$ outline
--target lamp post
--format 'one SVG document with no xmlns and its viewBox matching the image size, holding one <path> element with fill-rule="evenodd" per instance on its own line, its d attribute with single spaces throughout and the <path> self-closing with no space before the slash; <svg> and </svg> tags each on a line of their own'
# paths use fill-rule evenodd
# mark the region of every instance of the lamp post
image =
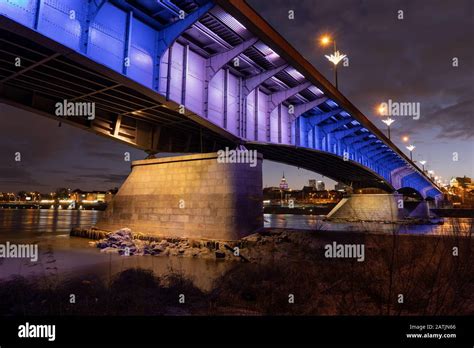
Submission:
<svg viewBox="0 0 474 348">
<path fill-rule="evenodd" d="M 330 55 L 325 55 L 325 56 L 330 62 L 334 64 L 335 80 L 335 86 L 337 90 L 338 88 L 338 83 L 337 66 L 340 61 L 346 57 L 348 56 L 344 54 L 341 54 L 337 49 L 336 44 L 336 40 L 332 39 L 327 35 L 325 35 L 320 38 L 320 42 L 322 46 L 326 46 L 333 42 L 333 45 L 334 53 Z"/>
<path fill-rule="evenodd" d="M 412 158 L 412 153 L 415 148 L 416 148 L 414 145 L 410 145 L 405 147 L 409 150 L 410 154 L 410 160 L 413 161 Z"/>
<path fill-rule="evenodd" d="M 388 131 L 388 137 L 390 141 L 391 139 L 390 127 L 395 121 L 395 120 L 390 118 L 389 116 L 387 119 L 382 120 L 382 122 L 386 124 L 388 128 L 387 127 Z"/>
<path fill-rule="evenodd" d="M 422 165 L 422 171 L 425 172 L 425 167 L 426 161 L 425 160 L 422 160 L 418 162 Z"/>
</svg>

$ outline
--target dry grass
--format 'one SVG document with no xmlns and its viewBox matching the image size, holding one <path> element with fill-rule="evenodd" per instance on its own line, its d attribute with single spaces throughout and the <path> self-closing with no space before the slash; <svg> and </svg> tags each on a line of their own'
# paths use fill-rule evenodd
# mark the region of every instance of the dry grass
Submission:
<svg viewBox="0 0 474 348">
<path fill-rule="evenodd" d="M 45 286 L 31 280 L 16 278 L 0 284 L 0 313 L 6 315 L 252 315 L 472 315 L 474 311 L 474 277 L 473 240 L 470 235 L 462 237 L 455 233 L 449 236 L 421 236 L 390 234 L 337 233 L 328 231 L 303 232 L 293 231 L 266 231 L 255 243 L 247 243 L 241 253 L 251 259 L 250 263 L 239 263 L 215 282 L 214 289 L 208 293 L 202 292 L 181 274 L 171 273 L 165 277 L 158 278 L 150 271 L 138 269 L 129 269 L 115 276 L 109 284 L 93 276 L 59 283 L 55 282 Z M 329 259 L 324 257 L 324 245 L 334 242 L 341 243 L 363 243 L 365 247 L 365 262 L 358 262 L 354 259 Z M 76 304 L 69 302 L 70 294 L 76 294 Z M 185 303 L 179 303 L 179 294 L 185 294 Z M 458 247 L 458 256 L 453 255 L 453 247 Z M 403 303 L 399 303 L 399 294 L 403 294 Z M 294 303 L 289 303 L 290 295 L 294 295 Z"/>
</svg>

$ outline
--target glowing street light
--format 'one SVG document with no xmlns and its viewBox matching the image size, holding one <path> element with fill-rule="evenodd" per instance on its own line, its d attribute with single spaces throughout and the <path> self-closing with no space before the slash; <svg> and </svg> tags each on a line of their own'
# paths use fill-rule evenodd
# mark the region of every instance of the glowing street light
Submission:
<svg viewBox="0 0 474 348">
<path fill-rule="evenodd" d="M 391 139 L 390 129 L 391 123 L 392 125 L 395 121 L 395 120 L 390 118 L 389 116 L 387 119 L 382 120 L 382 122 L 386 124 L 388 128 L 388 138 Z"/>
<path fill-rule="evenodd" d="M 415 148 L 416 148 L 414 145 L 410 145 L 405 147 L 409 150 L 410 154 L 410 160 L 413 161 L 412 158 L 412 153 Z"/>
<path fill-rule="evenodd" d="M 331 38 L 327 35 L 323 35 L 320 39 L 321 44 L 322 46 L 326 46 L 331 42 Z"/>
<path fill-rule="evenodd" d="M 329 35 L 324 35 L 320 38 L 320 42 L 321 46 L 326 46 L 333 42 L 333 45 L 334 53 L 330 55 L 325 55 L 325 56 L 330 62 L 334 64 L 335 78 L 335 86 L 337 90 L 338 88 L 338 83 L 337 66 L 341 60 L 348 56 L 344 54 L 342 54 L 337 50 L 336 45 L 336 40 L 332 39 Z"/>
<path fill-rule="evenodd" d="M 418 162 L 422 165 L 422 169 L 424 173 L 425 172 L 425 168 L 426 160 L 422 160 Z"/>
<path fill-rule="evenodd" d="M 405 136 L 402 137 L 402 141 L 406 143 L 409 141 L 409 137 L 405 135 Z"/>
<path fill-rule="evenodd" d="M 385 116 L 387 111 L 386 110 L 384 104 L 380 104 L 377 108 L 377 111 L 379 115 L 384 116 Z"/>
</svg>

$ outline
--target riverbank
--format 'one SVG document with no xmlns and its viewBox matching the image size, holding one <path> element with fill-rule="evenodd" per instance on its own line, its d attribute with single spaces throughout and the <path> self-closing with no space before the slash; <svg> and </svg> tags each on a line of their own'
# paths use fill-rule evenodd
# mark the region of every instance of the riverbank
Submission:
<svg viewBox="0 0 474 348">
<path fill-rule="evenodd" d="M 279 206 L 275 205 L 269 206 L 264 206 L 264 214 L 281 214 L 304 215 L 320 215 L 324 216 L 328 215 L 331 210 L 336 206 L 336 203 L 332 204 L 300 206 L 296 206 L 292 208 L 285 206 Z M 440 217 L 474 218 L 474 209 L 454 208 L 431 208 L 430 211 Z M 416 206 L 418 202 L 409 202 L 405 204 L 409 211 L 412 211 Z"/>
<path fill-rule="evenodd" d="M 33 280 L 15 279 L 0 284 L 1 312 L 5 315 L 189 315 L 465 315 L 474 313 L 474 269 L 472 233 L 463 237 L 458 234 L 421 236 L 413 235 L 323 231 L 308 231 L 285 229 L 267 229 L 260 233 L 245 237 L 239 251 L 250 262 L 238 262 L 227 260 L 207 260 L 207 262 L 226 266 L 225 272 L 215 277 L 208 290 L 196 286 L 196 278 L 211 277 L 195 269 L 187 274 L 174 271 L 158 275 L 150 270 L 138 269 L 129 264 L 123 270 L 104 279 L 92 272 L 81 274 L 66 281 L 46 282 L 47 286 L 41 286 Z M 364 247 L 363 259 L 354 257 L 328 257 L 327 245 L 358 245 Z M 128 256 L 112 255 L 122 260 L 187 260 L 191 264 L 200 262 L 198 257 L 184 255 Z M 74 305 L 67 302 L 72 292 L 78 300 Z M 179 303 L 180 295 L 184 295 L 185 303 Z M 92 248 L 99 255 L 100 250 Z M 191 278 L 199 272 L 199 277 Z"/>
</svg>

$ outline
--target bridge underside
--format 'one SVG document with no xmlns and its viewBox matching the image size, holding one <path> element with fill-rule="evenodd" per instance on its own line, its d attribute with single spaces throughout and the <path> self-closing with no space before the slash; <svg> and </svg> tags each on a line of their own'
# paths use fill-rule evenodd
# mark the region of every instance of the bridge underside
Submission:
<svg viewBox="0 0 474 348">
<path fill-rule="evenodd" d="M 2 55 L 10 61 L 0 60 L 0 101 L 38 113 L 44 116 L 76 126 L 103 136 L 109 137 L 135 147 L 152 152 L 175 152 L 179 153 L 198 152 L 212 152 L 226 146 L 231 146 L 235 143 L 218 132 L 219 128 L 203 122 L 199 123 L 195 121 L 198 116 L 180 114 L 176 105 L 172 105 L 159 95 L 137 83 L 58 44 L 33 31 L 2 17 L 0 23 Z M 63 99 L 76 102 L 95 102 L 95 120 L 89 120 L 85 117 L 55 117 L 55 103 Z M 21 67 L 15 71 L 11 62 L 17 57 L 21 57 Z"/>
<path fill-rule="evenodd" d="M 265 159 L 287 164 L 313 171 L 339 182 L 341 182 L 353 187 L 354 189 L 371 187 L 383 189 L 388 192 L 393 192 L 395 189 L 375 173 L 366 169 L 354 161 L 345 161 L 340 157 L 326 152 L 309 149 L 286 145 L 278 145 L 278 146 L 263 144 L 249 143 L 245 146 L 250 149 L 255 149 L 262 154 Z"/>
<path fill-rule="evenodd" d="M 2 45 L 2 54 L 11 59 L 22 56 L 22 67 L 15 71 L 10 62 L 0 60 L 0 101 L 35 112 L 47 117 L 73 125 L 100 135 L 112 138 L 148 152 L 202 153 L 216 151 L 227 146 L 232 147 L 242 144 L 263 154 L 264 158 L 314 171 L 335 180 L 357 188 L 368 187 L 377 187 L 392 193 L 393 187 L 374 172 L 353 161 L 345 161 L 340 157 L 327 152 L 281 144 L 267 144 L 255 142 L 246 142 L 230 133 L 198 116 L 190 113 L 181 114 L 177 105 L 153 91 L 110 69 L 92 61 L 69 49 L 37 33 L 2 16 L 0 23 L 0 34 Z M 81 102 L 94 102 L 96 106 L 96 115 L 94 121 L 81 117 L 55 117 L 55 103 L 64 99 Z"/>
</svg>

